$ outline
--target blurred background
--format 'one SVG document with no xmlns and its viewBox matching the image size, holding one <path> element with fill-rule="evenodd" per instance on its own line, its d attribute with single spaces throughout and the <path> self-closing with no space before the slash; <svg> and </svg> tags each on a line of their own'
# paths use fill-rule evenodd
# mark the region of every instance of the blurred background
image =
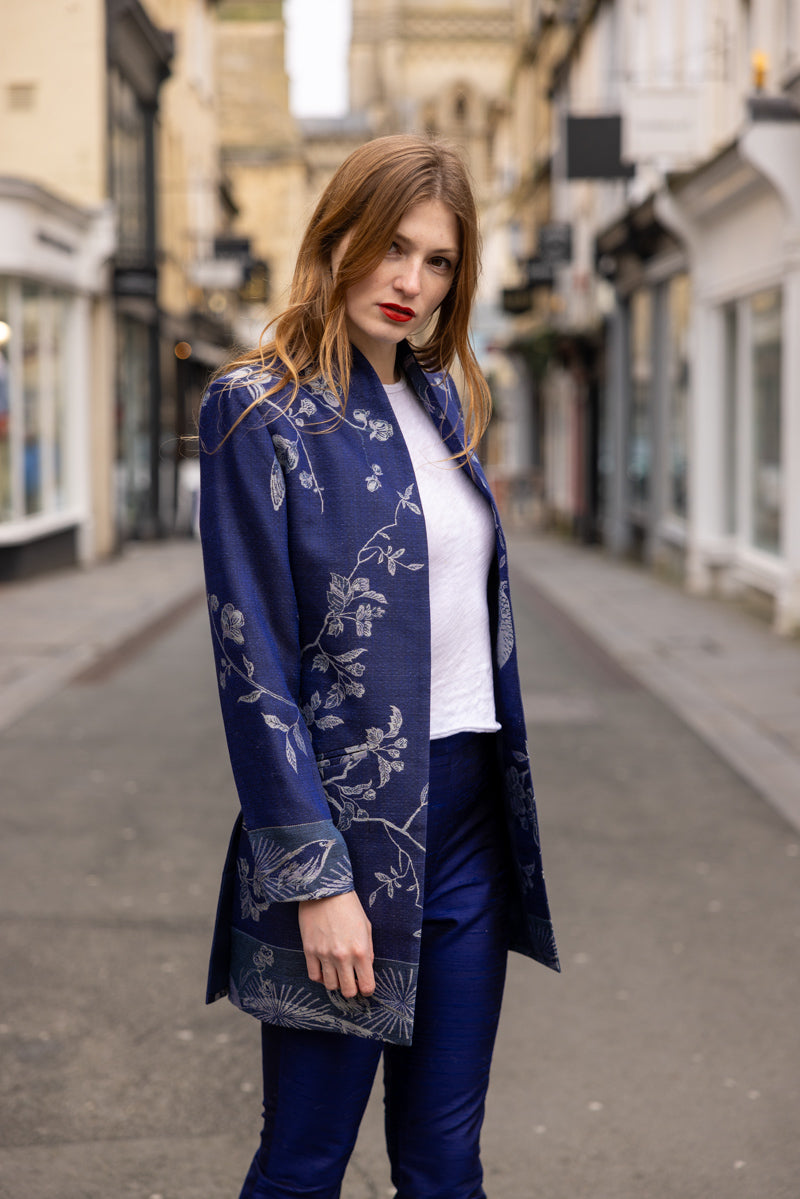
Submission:
<svg viewBox="0 0 800 1199">
<path fill-rule="evenodd" d="M 252 345 L 285 298 L 300 229 L 329 174 L 351 149 L 370 137 L 402 129 L 443 135 L 464 147 L 480 198 L 485 264 L 473 337 L 497 405 L 483 454 L 510 523 L 554 526 L 685 579 L 692 590 L 752 595 L 782 633 L 800 627 L 800 338 L 800 159 L 800 2 L 796 0 L 280 0 L 4 0 L 0 57 L 0 579 L 10 579 L 111 554 L 129 541 L 191 533 L 196 513 L 196 462 L 180 450 L 207 379 L 237 344 Z"/>
</svg>

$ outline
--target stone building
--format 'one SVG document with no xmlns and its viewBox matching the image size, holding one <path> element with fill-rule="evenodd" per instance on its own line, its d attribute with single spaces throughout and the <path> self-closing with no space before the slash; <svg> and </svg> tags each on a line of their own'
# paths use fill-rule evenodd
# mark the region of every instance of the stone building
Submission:
<svg viewBox="0 0 800 1199">
<path fill-rule="evenodd" d="M 255 345 L 266 323 L 283 307 L 292 275 L 298 242 L 309 203 L 306 166 L 299 130 L 289 108 L 288 81 L 284 63 L 285 31 L 282 0 L 219 0 L 215 38 L 216 77 L 218 93 L 221 162 L 236 199 L 237 210 L 231 225 L 234 242 L 247 261 L 249 281 L 236 317 L 237 340 L 244 345 Z"/>
</svg>

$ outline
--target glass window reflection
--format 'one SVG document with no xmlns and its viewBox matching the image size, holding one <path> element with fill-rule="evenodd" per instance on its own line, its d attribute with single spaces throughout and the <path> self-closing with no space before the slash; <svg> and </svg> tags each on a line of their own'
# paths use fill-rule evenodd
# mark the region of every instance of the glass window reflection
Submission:
<svg viewBox="0 0 800 1199">
<path fill-rule="evenodd" d="M 779 287 L 753 295 L 750 302 L 752 338 L 751 346 L 753 387 L 752 428 L 752 492 L 751 496 L 753 541 L 758 548 L 774 553 L 780 552 L 781 534 L 782 472 L 781 451 L 782 295 Z"/>
<path fill-rule="evenodd" d="M 12 512 L 13 483 L 12 478 L 11 427 L 11 369 L 10 360 L 12 332 L 8 282 L 0 277 L 0 520 L 8 520 Z"/>
</svg>

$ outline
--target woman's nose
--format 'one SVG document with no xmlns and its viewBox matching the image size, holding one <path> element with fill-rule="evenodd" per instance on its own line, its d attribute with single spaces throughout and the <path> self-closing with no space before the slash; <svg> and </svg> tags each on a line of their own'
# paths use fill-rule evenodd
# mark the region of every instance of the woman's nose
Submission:
<svg viewBox="0 0 800 1199">
<path fill-rule="evenodd" d="M 398 289 L 408 296 L 415 296 L 420 293 L 421 283 L 421 268 L 420 264 L 408 260 L 404 264 L 395 281 Z"/>
</svg>

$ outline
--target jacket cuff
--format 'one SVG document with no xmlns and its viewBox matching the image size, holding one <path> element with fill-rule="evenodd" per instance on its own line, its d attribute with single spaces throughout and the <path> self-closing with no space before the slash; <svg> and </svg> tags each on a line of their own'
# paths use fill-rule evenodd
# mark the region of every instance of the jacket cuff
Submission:
<svg viewBox="0 0 800 1199">
<path fill-rule="evenodd" d="M 249 891 L 255 908 L 263 910 L 264 904 L 324 898 L 354 890 L 352 869 L 346 845 L 342 836 L 329 820 L 309 824 L 251 830 L 245 829 L 250 851 L 249 858 L 240 856 L 238 866 L 242 894 Z"/>
</svg>

